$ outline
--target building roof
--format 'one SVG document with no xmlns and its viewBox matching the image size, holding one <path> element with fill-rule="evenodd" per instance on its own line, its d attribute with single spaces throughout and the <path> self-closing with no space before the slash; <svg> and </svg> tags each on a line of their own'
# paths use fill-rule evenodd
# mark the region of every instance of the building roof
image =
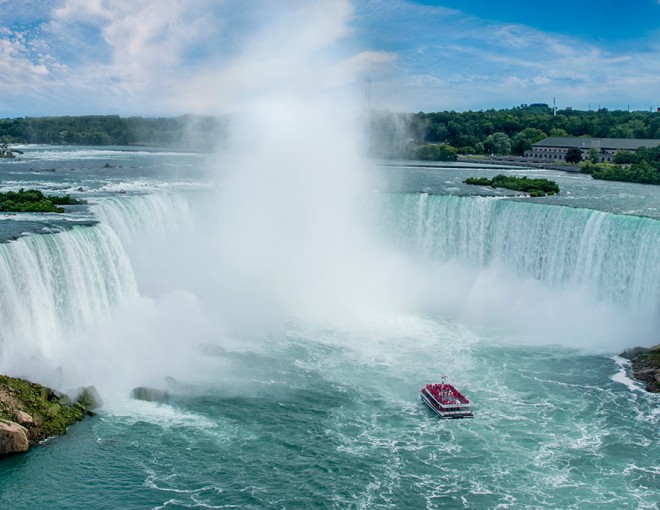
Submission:
<svg viewBox="0 0 660 510">
<path fill-rule="evenodd" d="M 553 147 L 566 148 L 575 147 L 583 149 L 598 148 L 607 149 L 635 150 L 640 147 L 655 147 L 660 145 L 660 139 L 636 139 L 614 138 L 593 138 L 571 137 L 549 137 L 533 144 L 534 147 Z"/>
</svg>

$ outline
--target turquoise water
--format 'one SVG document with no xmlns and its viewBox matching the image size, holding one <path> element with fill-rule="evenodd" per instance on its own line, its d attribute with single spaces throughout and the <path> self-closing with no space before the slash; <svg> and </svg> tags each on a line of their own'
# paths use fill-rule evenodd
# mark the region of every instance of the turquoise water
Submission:
<svg viewBox="0 0 660 510">
<path fill-rule="evenodd" d="M 430 321 L 426 327 L 437 332 L 420 342 L 409 338 L 389 338 L 371 345 L 373 358 L 343 345 L 319 343 L 307 338 L 282 338 L 264 352 L 231 353 L 230 367 L 167 404 L 126 403 L 72 428 L 68 435 L 54 440 L 24 456 L 3 461 L 2 495 L 15 508 L 154 508 L 590 508 L 657 508 L 658 481 L 657 404 L 651 397 L 612 380 L 615 364 L 607 357 L 589 356 L 562 349 L 490 347 L 486 341 L 463 342 L 464 332 L 454 332 L 450 356 L 429 362 L 427 353 L 447 349 L 446 324 Z M 415 399 L 419 380 L 432 380 L 448 367 L 476 404 L 476 419 L 468 421 L 440 421 Z"/>
<path fill-rule="evenodd" d="M 658 509 L 660 489 L 660 401 L 628 378 L 628 366 L 613 354 L 629 344 L 657 342 L 660 289 L 657 266 L 660 229 L 652 211 L 660 198 L 648 194 L 652 187 L 585 181 L 585 176 L 565 176 L 565 196 L 545 202 L 487 196 L 460 186 L 461 166 L 446 169 L 384 168 L 370 202 L 376 212 L 372 245 L 350 253 L 349 260 L 324 260 L 313 244 L 299 244 L 314 256 L 262 265 L 263 253 L 218 249 L 216 203 L 215 180 L 199 169 L 206 159 L 198 155 L 84 151 L 50 154 L 57 149 L 41 148 L 29 162 L 0 166 L 16 183 L 45 182 L 29 165 L 56 166 L 47 181 L 52 190 L 84 189 L 91 206 L 67 213 L 70 221 L 100 222 L 94 226 L 64 226 L 59 233 L 26 236 L 0 246 L 0 369 L 70 390 L 81 384 L 96 383 L 106 403 L 99 413 L 28 453 L 0 462 L 0 508 L 71 508 L 457 508 Z M 418 389 L 445 374 L 474 404 L 474 420 L 441 421 L 419 402 Z M 127 398 L 130 388 L 142 383 L 170 389 L 168 403 L 139 402 Z M 269 230 L 292 242 L 297 236 L 271 225 Z M 246 256 L 254 273 L 238 274 Z M 647 214 L 613 214 L 633 210 L 643 203 Z M 599 194 L 609 206 L 594 210 Z M 560 207 L 571 199 L 583 208 Z M 119 172 L 101 168 L 110 160 Z"/>
</svg>

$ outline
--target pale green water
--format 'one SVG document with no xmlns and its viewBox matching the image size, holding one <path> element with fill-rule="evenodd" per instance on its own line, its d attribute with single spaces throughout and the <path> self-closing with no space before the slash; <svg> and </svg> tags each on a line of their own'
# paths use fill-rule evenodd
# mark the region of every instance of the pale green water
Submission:
<svg viewBox="0 0 660 510">
<path fill-rule="evenodd" d="M 86 188 L 95 206 L 70 215 L 71 219 L 98 220 L 104 225 L 0 245 L 0 315 L 3 319 L 1 368 L 4 372 L 46 374 L 49 364 L 64 367 L 63 384 L 104 381 L 110 373 L 119 389 L 139 372 L 175 376 L 170 403 L 140 403 L 106 390 L 106 404 L 99 414 L 25 455 L 0 462 L 0 508 L 108 509 L 121 508 L 458 508 L 657 509 L 660 498 L 660 401 L 631 382 L 612 353 L 657 331 L 660 300 L 657 259 L 660 231 L 657 219 L 612 215 L 643 202 L 648 213 L 660 199 L 645 187 L 593 183 L 580 176 L 565 176 L 567 194 L 544 203 L 574 201 L 580 205 L 617 203 L 603 212 L 471 197 L 388 193 L 423 188 L 433 193 L 463 195 L 467 191 L 456 184 L 465 170 L 384 170 L 391 180 L 381 188 L 379 238 L 414 269 L 411 276 L 416 298 L 400 309 L 342 320 L 288 319 L 240 338 L 200 324 L 210 309 L 223 314 L 213 300 L 217 267 L 189 253 L 189 268 L 164 273 L 189 246 L 210 248 L 210 244 L 192 245 L 185 232 L 195 235 L 206 179 L 195 172 L 198 156 L 90 154 L 84 176 L 70 178 L 70 166 L 83 167 L 79 153 L 59 160 L 42 156 L 59 170 L 49 176 L 52 189 Z M 419 388 L 445 374 L 475 404 L 475 420 L 440 421 L 418 401 Z M 11 163 L 15 182 L 45 179 Z M 125 167 L 116 174 L 99 169 L 107 158 Z M 116 321 L 93 336 L 79 332 L 104 321 Z M 32 256 L 37 260 L 31 271 L 15 271 Z M 263 317 L 263 301 L 254 302 L 254 317 Z M 72 333 L 66 313 L 80 321 Z"/>
</svg>

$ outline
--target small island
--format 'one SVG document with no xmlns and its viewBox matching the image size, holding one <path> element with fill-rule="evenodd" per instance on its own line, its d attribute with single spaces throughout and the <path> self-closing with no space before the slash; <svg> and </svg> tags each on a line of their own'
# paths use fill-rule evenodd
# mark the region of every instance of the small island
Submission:
<svg viewBox="0 0 660 510">
<path fill-rule="evenodd" d="M 0 193 L 0 212 L 42 212 L 61 213 L 65 211 L 62 205 L 75 205 L 86 204 L 86 201 L 76 199 L 68 195 L 61 196 L 53 195 L 44 195 L 41 191 L 33 189 L 26 190 L 21 188 L 18 192 L 8 191 L 10 192 Z"/>
<path fill-rule="evenodd" d="M 527 193 L 532 197 L 539 197 L 558 194 L 560 190 L 557 183 L 544 178 L 530 179 L 526 176 L 521 177 L 507 176 L 500 174 L 491 179 L 484 177 L 471 177 L 465 180 L 464 183 L 474 185 L 489 186 L 493 188 L 503 188 Z"/>
</svg>

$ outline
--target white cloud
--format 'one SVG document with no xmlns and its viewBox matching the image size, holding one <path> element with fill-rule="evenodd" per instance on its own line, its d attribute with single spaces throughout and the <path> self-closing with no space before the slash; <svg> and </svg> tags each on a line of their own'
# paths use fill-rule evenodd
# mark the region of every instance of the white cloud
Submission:
<svg viewBox="0 0 660 510">
<path fill-rule="evenodd" d="M 3 78 L 0 82 L 0 96 L 6 103 L 14 96 L 25 96 L 32 98 L 39 95 L 44 88 L 56 85 L 59 75 L 66 70 L 66 66 L 58 63 L 49 55 L 38 52 L 40 45 L 39 41 L 25 37 L 22 33 L 13 31 L 5 27 L 0 33 L 0 74 Z"/>
<path fill-rule="evenodd" d="M 53 11 L 53 17 L 48 29 L 54 37 L 66 40 L 71 47 L 81 43 L 91 44 L 88 56 L 78 70 L 78 81 L 104 88 L 108 86 L 96 77 L 108 79 L 114 89 L 130 96 L 146 93 L 159 96 L 159 90 L 167 89 L 185 68 L 188 50 L 203 41 L 217 27 L 212 16 L 205 9 L 209 3 L 203 0 L 161 0 L 157 2 L 149 0 L 116 0 L 109 2 L 102 0 L 66 0 L 63 5 Z M 99 33 L 99 38 L 86 41 L 75 40 L 66 34 L 72 34 L 80 39 L 76 32 L 82 26 Z M 107 52 L 107 58 L 97 58 Z"/>
<path fill-rule="evenodd" d="M 657 102 L 657 85 L 660 74 L 660 48 L 623 50 L 552 33 L 543 32 L 526 26 L 485 21 L 460 13 L 420 6 L 406 0 L 379 0 L 381 23 L 396 16 L 396 21 L 388 31 L 388 41 L 397 44 L 397 65 L 390 76 L 376 90 L 375 101 L 386 107 L 393 103 L 408 111 L 429 110 L 500 107 L 532 102 L 549 102 L 555 96 L 562 101 L 562 105 L 583 108 L 600 102 L 614 108 L 630 103 L 640 107 Z M 443 84 L 430 84 L 427 75 L 436 76 Z M 397 26 L 410 29 L 398 31 L 392 29 Z"/>
<path fill-rule="evenodd" d="M 395 58 L 390 52 L 359 49 L 355 51 L 339 50 L 336 44 L 351 35 L 350 21 L 354 11 L 349 0 L 327 0 L 311 2 L 304 0 L 288 0 L 285 5 L 267 0 L 218 1 L 208 0 L 63 0 L 54 7 L 45 0 L 40 5 L 44 20 L 37 36 L 28 33 L 31 51 L 22 49 L 20 36 L 13 32 L 12 49 L 4 49 L 5 68 L 24 69 L 21 80 L 42 91 L 42 106 L 48 104 L 52 108 L 65 108 L 68 103 L 74 111 L 134 113 L 182 113 L 188 110 L 209 111 L 214 103 L 221 108 L 241 101 L 241 97 L 269 87 L 288 88 L 293 93 L 314 89 L 309 82 L 323 82 L 329 87 L 343 87 L 357 74 L 387 67 Z M 19 91 L 15 89 L 17 101 L 21 101 Z M 278 73 L 278 69 L 287 69 L 287 74 Z"/>
<path fill-rule="evenodd" d="M 554 95 L 565 105 L 584 108 L 590 103 L 656 103 L 660 60 L 660 46 L 652 40 L 624 50 L 537 30 L 522 25 L 487 22 L 455 10 L 418 4 L 408 0 L 288 0 L 284 3 L 267 0 L 64 0 L 26 0 L 11 6 L 16 25 L 0 19 L 0 104 L 6 111 L 11 104 L 18 115 L 33 105 L 37 114 L 78 113 L 166 114 L 208 110 L 213 103 L 218 111 L 274 88 L 302 95 L 322 84 L 328 89 L 348 87 L 371 75 L 373 105 L 412 111 L 507 106 L 525 102 L 550 101 Z"/>
</svg>

